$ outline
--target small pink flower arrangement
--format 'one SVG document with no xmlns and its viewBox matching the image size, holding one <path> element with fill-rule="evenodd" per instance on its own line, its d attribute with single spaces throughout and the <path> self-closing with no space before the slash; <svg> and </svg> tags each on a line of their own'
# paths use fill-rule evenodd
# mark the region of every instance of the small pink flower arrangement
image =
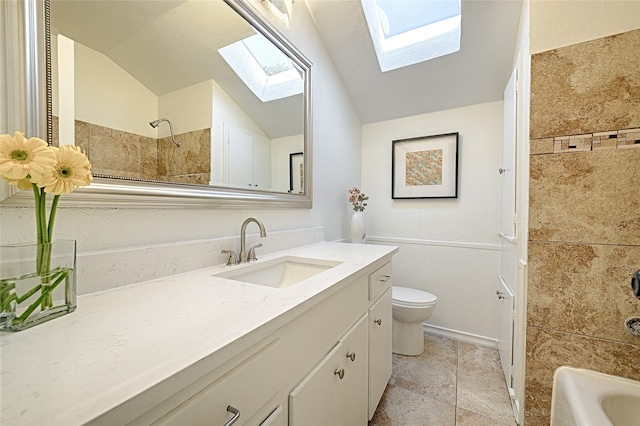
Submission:
<svg viewBox="0 0 640 426">
<path fill-rule="evenodd" d="M 349 201 L 353 206 L 353 210 L 357 212 L 360 211 L 364 211 L 367 205 L 366 201 L 370 198 L 361 192 L 359 188 L 355 187 L 348 190 L 349 194 L 350 194 Z"/>
</svg>

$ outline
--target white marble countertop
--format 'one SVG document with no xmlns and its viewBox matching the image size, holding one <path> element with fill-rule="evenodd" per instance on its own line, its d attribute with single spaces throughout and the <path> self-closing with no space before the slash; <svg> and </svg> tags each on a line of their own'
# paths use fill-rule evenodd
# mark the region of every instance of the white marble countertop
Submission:
<svg viewBox="0 0 640 426">
<path fill-rule="evenodd" d="M 337 243 L 318 243 L 267 255 L 256 262 L 262 262 L 285 255 L 341 261 L 339 265 L 284 290 L 223 279 L 211 275 L 232 268 L 240 268 L 244 266 L 218 266 L 79 297 L 77 311 L 18 333 L 2 333 L 0 337 L 1 403 L 0 425 L 68 425 L 83 424 L 111 412 L 120 410 L 118 421 L 128 421 L 127 412 L 145 411 L 141 404 L 150 407 L 169 396 L 176 385 L 176 374 L 197 364 L 194 374 L 203 374 L 221 364 L 338 290 L 335 284 L 357 275 L 370 264 L 383 259 L 389 260 L 397 248 L 390 246 Z M 132 398 L 146 391 L 147 400 L 132 402 Z M 128 404 L 133 410 L 119 409 Z M 173 385 L 166 383 L 173 377 Z"/>
</svg>

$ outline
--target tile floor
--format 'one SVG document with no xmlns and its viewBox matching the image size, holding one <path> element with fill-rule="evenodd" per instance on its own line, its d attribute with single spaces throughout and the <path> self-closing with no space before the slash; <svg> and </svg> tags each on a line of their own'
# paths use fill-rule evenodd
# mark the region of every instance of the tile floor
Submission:
<svg viewBox="0 0 640 426">
<path fill-rule="evenodd" d="M 417 357 L 411 357 L 394 354 L 392 376 L 376 412 L 368 426 L 429 426 L 516 426 L 497 350 L 425 333 L 425 353 Z"/>
</svg>

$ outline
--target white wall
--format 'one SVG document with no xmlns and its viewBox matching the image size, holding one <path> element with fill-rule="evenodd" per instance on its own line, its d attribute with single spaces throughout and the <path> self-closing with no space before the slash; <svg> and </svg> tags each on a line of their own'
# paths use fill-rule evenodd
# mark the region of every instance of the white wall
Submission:
<svg viewBox="0 0 640 426">
<path fill-rule="evenodd" d="M 300 0 L 293 5 L 293 19 L 290 25 L 273 24 L 301 51 L 312 61 L 313 155 L 313 209 L 271 210 L 168 209 L 65 208 L 63 196 L 57 216 L 54 239 L 77 239 L 80 252 L 231 236 L 239 234 L 241 222 L 247 217 L 256 216 L 263 221 L 268 232 L 322 226 L 327 240 L 346 239 L 348 218 L 347 187 L 360 184 L 361 160 L 361 124 L 317 32 L 304 1 Z M 0 210 L 0 243 L 26 242 L 35 240 L 35 229 L 33 207 L 18 208 L 2 206 Z"/>
<path fill-rule="evenodd" d="M 75 119 L 149 137 L 156 137 L 156 132 L 148 123 L 157 118 L 158 102 L 156 95 L 149 90 L 105 55 L 87 47 L 79 43 L 75 43 L 75 63 L 74 67 L 75 79 Z"/>
<path fill-rule="evenodd" d="M 567 1 L 531 0 L 531 39 L 530 50 L 532 54 L 624 32 L 635 29 L 640 27 L 640 1 L 632 0 L 589 0 L 585 1 L 579 0 Z"/>
<path fill-rule="evenodd" d="M 413 287 L 434 293 L 439 298 L 436 310 L 427 323 L 448 332 L 465 335 L 472 340 L 477 337 L 481 341 L 496 338 L 495 303 L 496 278 L 499 270 L 500 244 L 497 234 L 500 198 L 500 168 L 503 113 L 503 102 L 494 102 L 479 105 L 366 125 L 363 129 L 362 189 L 370 198 L 366 209 L 368 241 L 399 245 L 401 250 L 394 258 L 394 285 Z M 458 199 L 391 199 L 391 157 L 393 140 L 446 133 L 459 132 Z"/>
<path fill-rule="evenodd" d="M 149 127 L 149 122 L 160 118 L 166 118 L 171 121 L 175 134 L 180 134 L 192 131 L 206 129 L 212 127 L 212 112 L 213 108 L 212 101 L 214 83 L 213 80 L 208 80 L 195 84 L 163 95 L 158 98 L 158 109 L 155 115 L 149 117 L 145 120 L 145 124 Z M 170 126 L 166 123 L 161 123 L 155 130 L 156 134 L 155 138 L 162 138 L 170 136 Z"/>
</svg>

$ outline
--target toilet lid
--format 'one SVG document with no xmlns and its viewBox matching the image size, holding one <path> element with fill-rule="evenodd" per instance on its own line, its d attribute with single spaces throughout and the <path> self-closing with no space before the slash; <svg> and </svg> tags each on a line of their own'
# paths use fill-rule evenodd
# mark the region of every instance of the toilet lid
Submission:
<svg viewBox="0 0 640 426">
<path fill-rule="evenodd" d="M 392 300 L 401 304 L 406 305 L 428 305 L 433 304 L 437 301 L 437 297 L 431 293 L 416 289 L 403 287 L 392 286 Z"/>
</svg>

